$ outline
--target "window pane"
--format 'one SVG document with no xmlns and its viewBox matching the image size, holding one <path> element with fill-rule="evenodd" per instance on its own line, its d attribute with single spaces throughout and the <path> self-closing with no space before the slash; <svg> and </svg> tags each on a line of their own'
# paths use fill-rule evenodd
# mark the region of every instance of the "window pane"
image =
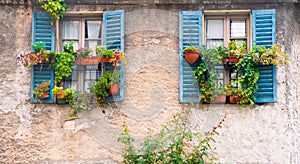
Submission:
<svg viewBox="0 0 300 164">
<path fill-rule="evenodd" d="M 222 20 L 207 20 L 207 38 L 223 38 L 224 36 L 224 20 L 220 19 Z"/>
<path fill-rule="evenodd" d="M 223 42 L 223 40 L 207 40 L 206 47 L 206 48 L 210 48 L 214 47 L 225 44 Z"/>
<path fill-rule="evenodd" d="M 75 91 L 77 91 L 78 73 L 77 75 L 77 67 L 76 64 L 73 68 L 72 74 L 68 77 L 64 78 L 64 82 L 63 85 L 64 89 L 69 88 L 71 88 Z"/>
<path fill-rule="evenodd" d="M 90 66 L 86 66 L 85 74 L 84 83 L 84 91 L 87 91 L 88 92 L 90 87 L 90 83 L 91 84 L 97 81 L 98 78 L 99 80 L 99 75 L 97 74 L 99 74 L 98 70 L 98 66 L 96 65 L 88 65 Z"/>
<path fill-rule="evenodd" d="M 94 39 L 102 38 L 101 37 L 101 30 L 100 32 L 101 26 L 101 21 L 85 21 L 85 27 L 86 25 L 85 34 L 85 38 Z"/>
<path fill-rule="evenodd" d="M 74 49 L 74 50 L 78 50 L 79 46 L 79 41 L 72 41 L 73 43 Z M 67 43 L 72 42 L 70 41 L 63 41 L 63 44 L 69 44 Z"/>
<path fill-rule="evenodd" d="M 233 37 L 246 37 L 246 20 L 231 20 L 230 25 L 230 36 Z"/>
<path fill-rule="evenodd" d="M 84 47 L 93 49 L 94 51 L 97 45 L 101 45 L 101 44 L 100 40 L 95 41 L 93 40 L 94 41 L 89 40 L 85 40 L 85 44 Z"/>
<path fill-rule="evenodd" d="M 100 41 L 101 37 L 101 21 L 97 21 L 87 20 L 85 22 L 85 40 L 84 47 L 89 48 L 90 48 L 94 51 L 93 55 L 94 53 L 95 55 L 95 49 L 97 45 L 101 45 Z M 100 39 L 98 40 L 88 40 L 90 39 Z"/>
<path fill-rule="evenodd" d="M 78 39 L 79 37 L 79 21 L 78 21 L 67 20 L 63 21 L 63 26 L 62 35 L 63 39 Z"/>
</svg>

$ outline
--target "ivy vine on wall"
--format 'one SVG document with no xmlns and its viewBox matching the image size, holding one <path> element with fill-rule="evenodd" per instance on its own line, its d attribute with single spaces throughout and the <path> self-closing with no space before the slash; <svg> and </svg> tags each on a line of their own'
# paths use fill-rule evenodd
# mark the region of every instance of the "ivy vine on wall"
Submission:
<svg viewBox="0 0 300 164">
<path fill-rule="evenodd" d="M 38 1 L 42 6 L 42 8 L 46 10 L 51 16 L 52 17 L 56 19 L 59 19 L 63 17 L 63 16 L 62 12 L 66 11 L 67 6 L 64 0 L 38 0 Z"/>
</svg>

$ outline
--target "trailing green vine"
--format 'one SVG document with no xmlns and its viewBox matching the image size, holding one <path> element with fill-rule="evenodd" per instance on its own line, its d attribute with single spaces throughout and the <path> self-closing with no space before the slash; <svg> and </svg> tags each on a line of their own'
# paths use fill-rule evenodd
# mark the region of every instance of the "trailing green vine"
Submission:
<svg viewBox="0 0 300 164">
<path fill-rule="evenodd" d="M 73 50 L 73 42 L 72 42 L 68 44 L 64 44 L 64 52 L 57 52 L 55 55 L 55 62 L 54 66 L 55 72 L 55 83 L 60 83 L 64 77 L 68 77 L 72 72 L 72 69 L 74 65 L 75 55 L 76 55 L 76 51 Z"/>
<path fill-rule="evenodd" d="M 62 18 L 63 16 L 62 12 L 66 11 L 67 6 L 64 0 L 38 0 L 38 1 L 42 6 L 42 8 L 46 10 L 53 18 L 58 19 Z"/>
<path fill-rule="evenodd" d="M 254 104 L 255 97 L 254 95 L 258 90 L 257 82 L 259 77 L 259 72 L 256 65 L 253 60 L 253 56 L 251 55 L 246 55 L 242 58 L 240 58 L 239 62 L 234 66 L 236 66 L 235 73 L 238 73 L 239 70 L 241 73 L 238 78 L 235 82 L 236 86 L 239 82 L 240 86 L 238 89 L 238 95 L 241 96 L 241 100 L 237 103 L 240 104 L 242 106 L 245 104 L 250 104 L 250 106 L 253 106 Z"/>
<path fill-rule="evenodd" d="M 214 48 L 206 50 L 204 48 L 201 50 L 201 54 L 202 62 L 198 65 L 194 71 L 194 75 L 197 80 L 197 85 L 198 83 L 200 93 L 199 97 L 201 102 L 208 103 L 210 103 L 212 100 L 214 98 L 221 94 L 224 94 L 224 88 L 220 83 L 219 85 L 217 80 L 218 76 L 217 72 L 215 68 L 216 64 L 221 64 L 221 54 L 220 49 L 223 47 L 216 47 L 218 48 Z"/>
</svg>

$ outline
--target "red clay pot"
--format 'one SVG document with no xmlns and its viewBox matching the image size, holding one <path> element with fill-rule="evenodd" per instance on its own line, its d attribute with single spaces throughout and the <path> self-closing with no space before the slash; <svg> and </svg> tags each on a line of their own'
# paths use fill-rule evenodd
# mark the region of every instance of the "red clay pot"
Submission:
<svg viewBox="0 0 300 164">
<path fill-rule="evenodd" d="M 241 97 L 237 95 L 230 95 L 229 98 L 229 103 L 234 104 L 235 104 L 240 101 L 241 101 L 242 97 Z"/>
<path fill-rule="evenodd" d="M 185 59 L 189 64 L 193 64 L 193 63 L 197 62 L 200 56 L 200 52 L 198 51 L 184 51 Z"/>
<path fill-rule="evenodd" d="M 109 89 L 109 93 L 112 95 L 114 95 L 118 94 L 119 90 L 119 86 L 116 84 L 112 84 Z"/>
<path fill-rule="evenodd" d="M 61 92 L 56 95 L 57 99 L 63 99 L 64 97 L 63 96 L 63 92 Z"/>
</svg>

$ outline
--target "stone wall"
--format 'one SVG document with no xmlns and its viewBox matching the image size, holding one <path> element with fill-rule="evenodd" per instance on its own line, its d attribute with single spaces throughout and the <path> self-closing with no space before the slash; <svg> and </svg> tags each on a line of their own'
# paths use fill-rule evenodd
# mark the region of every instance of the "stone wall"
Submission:
<svg viewBox="0 0 300 164">
<path fill-rule="evenodd" d="M 1 58 L 0 75 L 0 94 L 2 98 L 0 102 L 0 163 L 38 163 L 91 162 L 116 163 L 121 161 L 120 150 L 121 146 L 118 140 L 123 124 L 127 123 L 131 131 L 137 139 L 142 138 L 149 129 L 157 132 L 160 126 L 173 118 L 175 114 L 183 108 L 191 110 L 191 130 L 210 130 L 227 112 L 227 117 L 214 145 L 218 153 L 217 156 L 222 163 L 300 163 L 299 141 L 300 135 L 299 112 L 300 100 L 299 82 L 300 78 L 298 74 L 299 67 L 300 27 L 300 4 L 271 3 L 267 4 L 254 3 L 243 5 L 236 1 L 210 1 L 211 5 L 206 1 L 188 1 L 195 3 L 188 5 L 163 5 L 148 3 L 141 4 L 111 5 L 85 5 L 81 6 L 74 4 L 69 6 L 68 10 L 76 11 L 125 9 L 125 50 L 127 54 L 127 64 L 125 68 L 125 98 L 123 102 L 104 108 L 96 107 L 91 111 L 84 111 L 79 114 L 79 120 L 64 122 L 65 118 L 70 112 L 68 106 L 60 105 L 29 104 L 30 72 L 16 62 L 16 54 L 30 50 L 31 40 L 31 21 L 32 11 L 42 10 L 37 6 L 16 5 L 0 5 L 0 28 L 2 32 L 0 36 L 0 54 Z M 235 105 L 203 105 L 194 107 L 178 104 L 178 16 L 179 10 L 228 9 L 263 9 L 266 8 L 277 8 L 277 41 L 289 56 L 291 65 L 277 67 L 277 90 L 278 102 L 273 104 L 256 105 L 253 110 L 246 108 L 241 109 Z"/>
</svg>

